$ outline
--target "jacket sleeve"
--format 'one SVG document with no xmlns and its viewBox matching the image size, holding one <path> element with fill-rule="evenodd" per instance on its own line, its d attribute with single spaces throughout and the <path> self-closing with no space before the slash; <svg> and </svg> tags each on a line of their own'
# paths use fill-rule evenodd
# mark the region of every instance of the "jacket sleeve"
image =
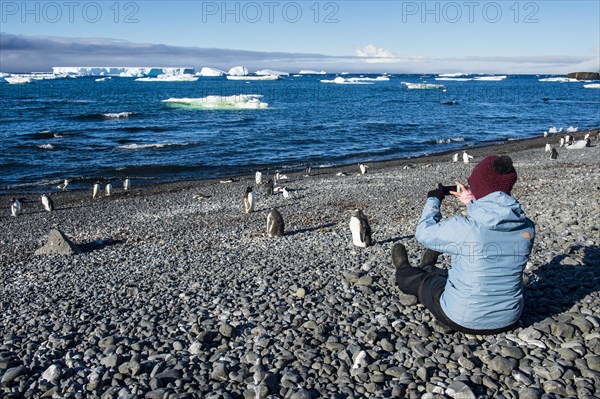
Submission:
<svg viewBox="0 0 600 399">
<path fill-rule="evenodd" d="M 442 216 L 440 210 L 441 200 L 429 197 L 426 202 L 420 219 L 418 223 L 415 235 L 416 239 L 426 247 L 443 253 L 460 254 L 462 243 L 470 231 L 469 224 L 466 218 L 458 216 L 441 222 Z"/>
</svg>

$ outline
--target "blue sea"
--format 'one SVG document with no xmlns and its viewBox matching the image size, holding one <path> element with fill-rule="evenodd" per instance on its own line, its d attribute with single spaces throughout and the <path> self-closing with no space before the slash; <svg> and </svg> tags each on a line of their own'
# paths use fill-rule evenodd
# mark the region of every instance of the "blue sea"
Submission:
<svg viewBox="0 0 600 399">
<path fill-rule="evenodd" d="M 415 156 L 539 135 L 552 127 L 577 127 L 581 130 L 600 126 L 600 90 L 583 88 L 583 83 L 539 82 L 540 76 L 509 75 L 502 81 L 435 81 L 435 75 L 389 75 L 390 80 L 351 85 L 326 84 L 320 81 L 335 79 L 335 75 L 320 76 L 290 76 L 274 81 L 231 81 L 223 77 L 202 77 L 196 82 L 137 82 L 132 78 L 115 78 L 101 82 L 92 77 L 70 79 L 40 80 L 33 84 L 0 84 L 0 136 L 3 142 L 0 157 L 0 191 L 47 191 L 66 178 L 71 180 L 70 188 L 89 188 L 92 181 L 129 177 L 134 181 L 154 182 L 231 176 L 262 171 L 299 169 L 309 164 L 314 168 Z M 207 108 L 202 104 L 169 103 L 162 100 L 243 95 L 258 95 L 253 99 L 269 105 L 265 108 Z M 401 82 L 444 84 L 445 90 L 410 90 Z"/>
</svg>

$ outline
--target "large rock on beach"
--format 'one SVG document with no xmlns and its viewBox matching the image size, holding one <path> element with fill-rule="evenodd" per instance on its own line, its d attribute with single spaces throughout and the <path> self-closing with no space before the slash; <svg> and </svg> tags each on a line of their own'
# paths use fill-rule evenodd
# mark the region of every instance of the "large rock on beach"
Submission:
<svg viewBox="0 0 600 399">
<path fill-rule="evenodd" d="M 34 255 L 38 256 L 45 255 L 65 255 L 69 256 L 81 253 L 81 251 L 78 246 L 73 243 L 63 232 L 56 228 L 54 228 L 50 233 L 47 240 L 46 244 L 35 251 Z"/>
</svg>

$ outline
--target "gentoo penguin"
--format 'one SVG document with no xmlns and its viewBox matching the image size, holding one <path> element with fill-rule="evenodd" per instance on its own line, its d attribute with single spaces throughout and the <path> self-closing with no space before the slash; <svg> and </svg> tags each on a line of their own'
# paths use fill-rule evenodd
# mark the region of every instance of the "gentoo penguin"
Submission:
<svg viewBox="0 0 600 399">
<path fill-rule="evenodd" d="M 257 185 L 261 185 L 262 183 L 262 172 L 258 171 L 255 174 L 255 182 Z"/>
<path fill-rule="evenodd" d="M 309 166 L 308 165 L 305 169 L 305 177 L 309 177 L 311 172 L 311 167 Z"/>
<path fill-rule="evenodd" d="M 462 155 L 463 162 L 466 164 L 468 164 L 471 158 L 472 160 L 473 158 L 473 156 L 466 153 L 468 152 L 464 151 Z"/>
<path fill-rule="evenodd" d="M 17 215 L 21 214 L 21 204 L 20 200 L 16 198 L 12 198 L 11 211 L 11 215 L 14 217 L 19 216 Z"/>
<path fill-rule="evenodd" d="M 352 235 L 353 243 L 355 246 L 366 248 L 372 244 L 371 229 L 369 225 L 368 221 L 361 209 L 356 209 L 353 213 L 350 220 L 350 227 Z"/>
<path fill-rule="evenodd" d="M 457 153 L 455 153 L 452 158 L 452 162 L 458 162 L 459 156 L 459 154 Z"/>
<path fill-rule="evenodd" d="M 569 145 L 573 145 L 574 139 L 575 138 L 574 135 L 570 135 L 572 136 L 568 136 L 568 140 L 567 140 L 569 144 Z"/>
<path fill-rule="evenodd" d="M 363 163 L 359 164 L 359 166 L 360 174 L 362 175 L 366 174 L 368 166 L 369 165 L 361 164 Z"/>
<path fill-rule="evenodd" d="M 100 192 L 100 184 L 101 183 L 97 182 L 93 185 L 93 199 L 97 198 L 99 196 Z"/>
<path fill-rule="evenodd" d="M 57 188 L 58 188 L 64 191 L 67 191 L 67 188 L 69 184 L 69 180 L 67 179 L 65 179 L 63 183 L 58 185 Z"/>
<path fill-rule="evenodd" d="M 243 205 L 244 213 L 248 213 L 253 212 L 255 203 L 254 200 L 254 195 L 252 191 L 252 187 L 247 187 L 244 193 L 243 201 Z"/>
<path fill-rule="evenodd" d="M 565 135 L 565 146 L 573 144 L 572 143 L 572 137 L 569 135 Z"/>
<path fill-rule="evenodd" d="M 552 147 L 551 147 L 550 143 L 547 143 L 545 146 L 545 152 L 550 152 Z"/>
<path fill-rule="evenodd" d="M 267 233 L 268 237 L 279 237 L 284 235 L 284 222 L 282 216 L 279 211 L 275 208 L 273 208 L 267 217 Z"/>
<path fill-rule="evenodd" d="M 555 147 L 553 147 L 551 153 L 551 159 L 557 159 L 558 157 L 558 153 Z"/>
<path fill-rule="evenodd" d="M 46 211 L 50 212 L 54 210 L 54 205 L 52 200 L 49 195 L 45 194 L 44 193 L 41 197 L 41 201 L 43 206 Z"/>
<path fill-rule="evenodd" d="M 112 183 L 110 181 L 106 184 L 105 189 L 105 195 L 107 196 L 111 196 L 112 194 Z"/>
<path fill-rule="evenodd" d="M 125 190 L 129 190 L 130 186 L 131 188 L 131 183 L 129 178 L 126 178 L 123 183 L 123 189 Z"/>
<path fill-rule="evenodd" d="M 563 137 L 561 137 L 559 141 L 559 147 L 563 147 L 565 144 L 565 138 Z"/>
<path fill-rule="evenodd" d="M 267 195 L 273 195 L 274 193 L 274 186 L 273 179 L 268 179 L 267 183 L 267 187 L 266 190 Z"/>
</svg>

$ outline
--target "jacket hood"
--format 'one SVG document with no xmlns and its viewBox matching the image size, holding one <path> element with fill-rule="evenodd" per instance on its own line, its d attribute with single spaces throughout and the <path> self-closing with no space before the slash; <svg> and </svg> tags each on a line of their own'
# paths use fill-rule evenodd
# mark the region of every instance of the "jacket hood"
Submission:
<svg viewBox="0 0 600 399">
<path fill-rule="evenodd" d="M 471 203 L 467 208 L 470 218 L 476 222 L 493 230 L 504 231 L 509 231 L 522 228 L 528 221 L 517 200 L 511 196 L 503 192 L 494 192 Z"/>
</svg>

